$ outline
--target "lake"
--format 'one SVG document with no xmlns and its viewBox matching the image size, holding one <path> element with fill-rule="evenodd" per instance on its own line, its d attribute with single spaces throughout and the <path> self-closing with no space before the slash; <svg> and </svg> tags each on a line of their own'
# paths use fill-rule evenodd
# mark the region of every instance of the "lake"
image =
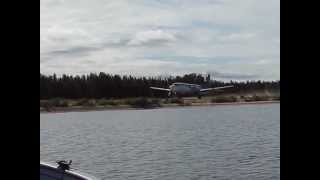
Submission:
<svg viewBox="0 0 320 180">
<path fill-rule="evenodd" d="M 120 180 L 125 179 L 148 179 L 169 180 L 224 179 L 280 179 L 280 104 L 259 104 L 257 105 L 230 105 L 199 107 L 165 108 L 146 110 L 123 110 L 79 112 L 40 114 L 40 160 L 53 163 L 57 160 L 73 160 L 73 167 L 82 171 L 104 179 Z"/>
</svg>

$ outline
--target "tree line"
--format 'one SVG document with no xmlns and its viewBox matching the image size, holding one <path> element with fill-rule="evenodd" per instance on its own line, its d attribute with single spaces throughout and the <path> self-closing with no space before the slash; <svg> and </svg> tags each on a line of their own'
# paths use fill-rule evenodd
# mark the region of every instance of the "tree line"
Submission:
<svg viewBox="0 0 320 180">
<path fill-rule="evenodd" d="M 181 82 L 199 84 L 206 88 L 221 86 L 232 85 L 235 87 L 230 90 L 236 92 L 242 92 L 256 90 L 280 90 L 280 81 L 250 81 L 242 82 L 232 81 L 228 82 L 218 81 L 212 81 L 210 75 L 204 75 L 193 73 L 180 76 L 160 77 L 137 77 L 129 75 L 113 75 L 102 72 L 98 74 L 93 73 L 86 75 L 79 76 L 65 75 L 58 77 L 55 74 L 51 75 L 44 75 L 40 73 L 40 99 L 66 98 L 67 99 L 96 98 L 94 99 L 109 98 L 117 98 L 140 97 L 166 97 L 168 94 L 157 91 L 151 91 L 149 87 L 152 86 L 167 88 L 171 84 L 175 82 Z"/>
</svg>

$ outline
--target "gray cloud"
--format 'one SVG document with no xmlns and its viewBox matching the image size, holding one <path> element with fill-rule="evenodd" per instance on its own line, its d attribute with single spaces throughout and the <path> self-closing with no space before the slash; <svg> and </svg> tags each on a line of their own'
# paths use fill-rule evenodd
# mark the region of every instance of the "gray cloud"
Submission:
<svg viewBox="0 0 320 180">
<path fill-rule="evenodd" d="M 166 32 L 160 29 L 156 29 L 158 30 L 152 30 L 144 31 L 136 33 L 134 37 L 126 44 L 131 46 L 131 45 L 135 46 L 140 45 L 150 46 L 159 45 L 165 44 L 171 42 L 175 42 L 177 39 L 175 35 L 169 32 Z"/>
<path fill-rule="evenodd" d="M 49 55 L 57 57 L 55 56 L 84 56 L 89 54 L 89 52 L 91 52 L 99 50 L 99 48 L 91 47 L 73 47 L 63 50 L 57 50 L 49 52 Z"/>
<path fill-rule="evenodd" d="M 63 57 L 69 57 L 67 58 L 76 57 L 84 57 L 88 56 L 92 53 L 94 53 L 98 51 L 102 51 L 107 48 L 118 48 L 126 46 L 129 41 L 130 40 L 121 40 L 117 42 L 106 42 L 99 44 L 88 46 L 74 46 L 66 47 L 63 49 L 54 50 L 44 53 L 39 57 L 42 57 L 42 61 L 49 60 L 54 58 Z"/>
</svg>

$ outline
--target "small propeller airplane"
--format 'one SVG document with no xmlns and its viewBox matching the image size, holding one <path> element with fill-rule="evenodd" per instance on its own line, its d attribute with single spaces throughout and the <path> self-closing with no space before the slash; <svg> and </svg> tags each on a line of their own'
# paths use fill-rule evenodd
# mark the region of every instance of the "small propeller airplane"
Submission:
<svg viewBox="0 0 320 180">
<path fill-rule="evenodd" d="M 204 96 L 207 92 L 211 91 L 234 87 L 232 85 L 228 86 L 219 87 L 211 88 L 205 88 L 203 89 L 200 85 L 196 84 L 192 84 L 179 82 L 178 82 L 171 84 L 169 87 L 169 89 L 157 87 L 149 87 L 154 90 L 164 91 L 168 92 L 168 97 L 172 97 L 174 96 L 179 97 L 196 96 L 200 99 L 203 94 Z"/>
</svg>

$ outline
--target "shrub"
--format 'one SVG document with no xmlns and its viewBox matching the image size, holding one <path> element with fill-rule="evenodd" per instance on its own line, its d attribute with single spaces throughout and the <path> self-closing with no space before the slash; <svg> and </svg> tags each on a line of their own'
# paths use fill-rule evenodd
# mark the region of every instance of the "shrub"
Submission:
<svg viewBox="0 0 320 180">
<path fill-rule="evenodd" d="M 50 106 L 50 103 L 47 101 L 40 101 L 40 107 L 41 107 L 45 108 Z"/>
<path fill-rule="evenodd" d="M 247 102 L 262 101 L 268 101 L 269 99 L 269 97 L 267 96 L 259 96 L 255 95 L 250 97 L 245 97 L 244 101 L 245 100 Z"/>
<path fill-rule="evenodd" d="M 187 102 L 179 105 L 187 106 L 191 106 L 193 104 L 191 102 Z"/>
<path fill-rule="evenodd" d="M 74 103 L 74 106 L 83 106 L 87 100 L 85 99 L 81 99 L 77 101 Z"/>
<path fill-rule="evenodd" d="M 40 108 L 42 108 L 47 111 L 51 111 L 53 108 L 52 104 L 48 101 L 40 101 Z"/>
<path fill-rule="evenodd" d="M 68 100 L 57 98 L 50 100 L 47 102 L 49 104 L 46 104 L 46 107 L 68 107 L 69 105 L 69 104 Z"/>
<path fill-rule="evenodd" d="M 269 97 L 267 96 L 259 96 L 255 95 L 254 97 L 253 95 L 253 100 L 256 101 L 265 101 L 269 100 Z"/>
<path fill-rule="evenodd" d="M 92 99 L 89 99 L 85 105 L 86 106 L 93 107 L 91 106 L 96 106 L 96 100 Z"/>
<path fill-rule="evenodd" d="M 184 103 L 184 101 L 182 99 L 178 98 L 171 98 L 170 101 L 170 103 L 183 105 Z"/>
<path fill-rule="evenodd" d="M 161 105 L 160 100 L 158 99 L 152 99 L 151 102 L 152 105 L 160 107 Z"/>
<path fill-rule="evenodd" d="M 237 98 L 234 96 L 218 96 L 211 99 L 212 104 L 213 103 L 220 103 L 233 102 L 237 102 Z"/>
<path fill-rule="evenodd" d="M 107 105 L 114 106 L 119 105 L 119 103 L 114 100 L 109 100 L 104 99 L 100 100 L 96 103 L 99 105 L 104 106 L 109 106 Z"/>
<path fill-rule="evenodd" d="M 145 98 L 139 98 L 137 99 L 130 99 L 126 100 L 126 104 L 127 104 L 133 107 L 140 108 L 146 108 L 148 105 L 148 100 Z"/>
<path fill-rule="evenodd" d="M 82 99 L 80 100 L 76 103 L 74 104 L 77 106 L 84 106 L 91 107 L 96 105 L 96 101 L 93 99 Z"/>
<path fill-rule="evenodd" d="M 164 104 L 170 104 L 171 103 L 171 99 L 167 98 L 166 97 L 163 101 Z"/>
</svg>

